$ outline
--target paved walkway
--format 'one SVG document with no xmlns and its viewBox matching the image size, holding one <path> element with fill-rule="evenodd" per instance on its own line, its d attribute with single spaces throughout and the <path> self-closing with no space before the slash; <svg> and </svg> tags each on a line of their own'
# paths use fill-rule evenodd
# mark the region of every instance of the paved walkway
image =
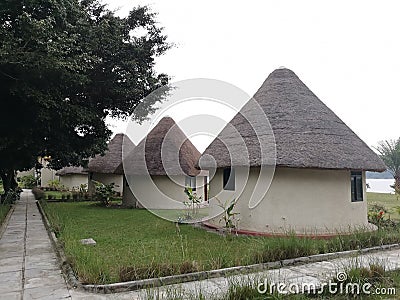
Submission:
<svg viewBox="0 0 400 300">
<path fill-rule="evenodd" d="M 361 255 L 355 258 L 341 258 L 328 261 L 289 267 L 246 275 L 240 275 L 172 285 L 153 289 L 149 291 L 136 291 L 107 295 L 89 293 L 68 288 L 59 268 L 56 257 L 31 191 L 24 191 L 21 195 L 21 199 L 16 203 L 14 211 L 0 240 L 0 299 L 140 299 L 153 298 L 162 299 L 169 295 L 198 295 L 200 291 L 202 296 L 208 299 L 225 294 L 231 282 L 240 283 L 250 280 L 254 282 L 262 282 L 265 278 L 270 282 L 298 283 L 313 283 L 318 285 L 336 276 L 337 272 L 342 271 L 351 266 L 367 266 L 371 263 L 383 264 L 388 269 L 400 269 L 400 249 Z"/>
<path fill-rule="evenodd" d="M 68 289 L 57 263 L 57 259 L 52 247 L 50 240 L 35 202 L 33 194 L 29 191 L 25 191 L 21 194 L 21 198 L 16 204 L 13 212 L 3 235 L 0 240 L 0 299 L 62 299 L 71 298 Z"/>
</svg>

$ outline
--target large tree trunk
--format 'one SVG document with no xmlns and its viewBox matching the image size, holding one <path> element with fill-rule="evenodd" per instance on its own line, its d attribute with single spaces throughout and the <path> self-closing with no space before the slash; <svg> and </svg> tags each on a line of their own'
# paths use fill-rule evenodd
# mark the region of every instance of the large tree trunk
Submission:
<svg viewBox="0 0 400 300">
<path fill-rule="evenodd" d="M 395 192 L 399 194 L 400 192 L 400 172 L 397 172 L 394 177 L 395 181 Z"/>
<path fill-rule="evenodd" d="M 1 178 L 3 183 L 4 192 L 5 196 L 9 191 L 14 190 L 18 187 L 18 185 L 16 179 L 16 174 L 15 170 L 11 169 L 6 169 L 8 170 L 2 170 L 0 173 Z"/>
</svg>

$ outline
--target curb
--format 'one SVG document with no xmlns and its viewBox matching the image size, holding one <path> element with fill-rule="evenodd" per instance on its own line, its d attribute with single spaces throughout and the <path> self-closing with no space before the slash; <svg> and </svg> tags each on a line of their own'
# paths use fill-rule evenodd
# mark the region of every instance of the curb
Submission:
<svg viewBox="0 0 400 300">
<path fill-rule="evenodd" d="M 15 208 L 15 204 L 12 204 L 8 212 L 3 221 L 0 225 L 0 239 L 1 239 L 5 231 L 11 217 L 12 213 L 13 213 Z"/>
<path fill-rule="evenodd" d="M 61 244 L 55 235 L 51 230 L 50 224 L 38 200 L 37 205 L 41 214 L 50 238 L 60 262 L 60 265 L 67 280 L 67 283 L 74 288 L 78 288 L 87 292 L 108 294 L 111 293 L 125 292 L 148 288 L 154 288 L 168 285 L 229 276 L 240 274 L 247 274 L 272 269 L 276 269 L 282 267 L 298 265 L 303 265 L 308 263 L 319 262 L 340 258 L 354 256 L 361 254 L 385 250 L 400 249 L 400 243 L 396 244 L 385 245 L 355 250 L 320 254 L 272 262 L 243 266 L 239 266 L 215 270 L 206 271 L 155 278 L 146 279 L 134 281 L 98 285 L 94 284 L 82 284 L 76 277 L 65 255 Z"/>
<path fill-rule="evenodd" d="M 57 257 L 59 261 L 59 265 L 62 271 L 68 285 L 74 289 L 78 288 L 82 288 L 82 285 L 75 275 L 72 268 L 65 255 L 61 244 L 58 240 L 51 228 L 50 222 L 48 220 L 39 201 L 37 199 L 36 203 L 43 220 L 43 222 L 49 237 L 52 245 L 56 253 Z"/>
</svg>

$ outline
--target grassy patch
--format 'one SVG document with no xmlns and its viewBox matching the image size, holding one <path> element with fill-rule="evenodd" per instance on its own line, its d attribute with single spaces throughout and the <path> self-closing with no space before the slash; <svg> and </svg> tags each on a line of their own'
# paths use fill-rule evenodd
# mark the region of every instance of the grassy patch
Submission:
<svg viewBox="0 0 400 300">
<path fill-rule="evenodd" d="M 396 207 L 400 207 L 400 198 L 398 201 L 396 195 L 392 194 L 380 193 L 367 193 L 367 200 L 369 205 L 374 204 L 378 204 L 383 206 L 388 209 L 388 215 L 389 213 L 391 219 L 393 219 L 400 220 L 400 216 L 396 208 Z"/>
<path fill-rule="evenodd" d="M 93 202 L 74 202 L 72 203 L 49 203 L 43 206 L 57 235 L 64 244 L 65 252 L 80 280 L 84 282 L 97 283 L 107 283 L 170 275 L 205 270 L 272 261 L 327 252 L 338 251 L 361 248 L 390 243 L 400 242 L 400 237 L 397 229 L 388 230 L 369 233 L 361 232 L 328 240 L 301 239 L 291 236 L 280 238 L 270 238 L 241 236 L 228 238 L 188 225 L 177 225 L 157 217 L 145 210 L 131 209 L 105 208 Z M 82 246 L 78 240 L 91 237 L 97 241 L 97 246 Z"/>
</svg>

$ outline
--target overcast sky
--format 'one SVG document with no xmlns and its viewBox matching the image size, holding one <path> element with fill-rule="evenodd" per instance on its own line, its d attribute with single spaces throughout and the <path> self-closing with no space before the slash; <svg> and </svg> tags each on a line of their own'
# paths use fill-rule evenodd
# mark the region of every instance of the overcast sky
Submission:
<svg viewBox="0 0 400 300">
<path fill-rule="evenodd" d="M 174 0 L 106 0 L 110 8 L 119 9 L 117 13 L 122 16 L 126 16 L 131 8 L 137 5 L 148 5 L 158 14 L 157 19 L 164 28 L 169 41 L 177 45 L 157 60 L 156 70 L 171 75 L 173 82 L 193 78 L 208 78 L 226 81 L 242 89 L 252 96 L 271 72 L 275 69 L 284 66 L 294 71 L 306 85 L 370 146 L 375 146 L 379 140 L 396 138 L 400 136 L 399 123 L 400 93 L 399 89 L 400 69 L 400 41 L 399 37 L 400 21 L 400 4 L 395 1 L 234 1 L 222 0 L 182 1 Z M 111 128 L 116 132 L 123 132 L 124 126 L 118 123 Z"/>
</svg>

